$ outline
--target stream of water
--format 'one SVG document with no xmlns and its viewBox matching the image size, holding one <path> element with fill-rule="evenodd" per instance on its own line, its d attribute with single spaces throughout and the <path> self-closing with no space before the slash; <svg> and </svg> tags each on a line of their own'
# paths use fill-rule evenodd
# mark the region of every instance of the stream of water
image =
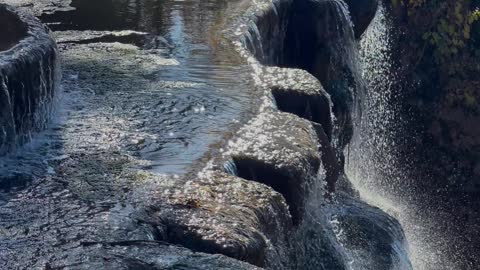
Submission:
<svg viewBox="0 0 480 270">
<path fill-rule="evenodd" d="M 198 1 L 164 1 L 76 0 L 71 3 L 72 9 L 42 15 L 41 20 L 53 30 L 62 54 L 63 70 L 62 92 L 56 115 L 50 129 L 35 137 L 35 140 L 7 158 L 3 158 L 0 165 L 4 186 L 13 189 L 21 188 L 24 183 L 41 176 L 49 171 L 48 160 L 69 158 L 81 155 L 85 157 L 116 154 L 127 155 L 139 161 L 143 168 L 162 174 L 182 174 L 207 151 L 210 145 L 218 141 L 232 123 L 238 122 L 253 104 L 248 77 L 249 68 L 220 42 L 222 15 L 229 1 L 220 0 Z"/>
</svg>

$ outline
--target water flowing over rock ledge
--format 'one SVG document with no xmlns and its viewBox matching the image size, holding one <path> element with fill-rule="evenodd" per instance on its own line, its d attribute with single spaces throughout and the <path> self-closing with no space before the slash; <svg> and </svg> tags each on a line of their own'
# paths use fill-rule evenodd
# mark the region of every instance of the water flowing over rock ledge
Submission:
<svg viewBox="0 0 480 270">
<path fill-rule="evenodd" d="M 225 41 L 233 44 L 238 53 L 252 66 L 252 77 L 260 102 L 256 113 L 249 122 L 239 128 L 219 150 L 210 157 L 201 171 L 181 177 L 132 172 L 120 175 L 115 181 L 127 181 L 126 194 L 120 193 L 121 183 L 115 196 L 127 198 L 113 204 L 108 200 L 94 204 L 80 198 L 73 188 L 60 187 L 51 183 L 42 188 L 32 187 L 32 192 L 13 203 L 25 204 L 24 209 L 33 208 L 32 202 L 44 204 L 49 210 L 45 224 L 39 224 L 20 233 L 31 239 L 41 238 L 45 240 L 39 245 L 34 244 L 24 253 L 49 252 L 30 262 L 24 262 L 23 254 L 15 254 L 13 245 L 23 246 L 13 240 L 6 254 L 31 267 L 88 269 L 98 267 L 105 269 L 133 268 L 138 269 L 255 269 L 262 267 L 269 269 L 353 269 L 392 269 L 410 269 L 403 232 L 396 220 L 359 200 L 343 171 L 342 149 L 347 143 L 354 97 L 353 91 L 343 92 L 348 97 L 340 111 L 332 92 L 335 88 L 318 79 L 321 72 L 315 73 L 300 64 L 294 65 L 287 61 L 287 52 L 293 49 L 289 44 L 289 22 L 294 6 L 291 0 L 260 0 L 237 3 L 230 7 L 230 16 L 225 27 Z M 322 1 L 334 8 L 329 10 L 345 12 L 344 2 Z M 109 164 L 105 169 L 117 170 L 120 160 L 97 160 Z M 66 164 L 64 175 L 87 162 L 78 159 L 81 163 Z M 339 61 L 345 69 L 354 69 L 352 62 Z M 336 193 L 330 203 L 324 197 L 335 189 Z M 13 216 L 8 205 L 3 212 L 8 217 Z M 342 22 L 346 22 L 346 13 L 340 13 Z M 69 179 L 69 185 L 81 184 Z M 110 171 L 101 171 L 108 178 Z M 345 32 L 350 37 L 354 34 Z"/>
<path fill-rule="evenodd" d="M 45 126 L 50 114 L 55 93 L 59 83 L 59 68 L 56 44 L 50 35 L 49 30 L 40 23 L 38 19 L 26 13 L 18 11 L 4 4 L 0 4 L 0 20 L 2 27 L 0 31 L 0 86 L 0 156 L 28 140 L 31 133 L 42 130 Z"/>
<path fill-rule="evenodd" d="M 289 68 L 287 51 L 300 48 L 289 47 L 292 42 L 300 46 L 305 40 L 289 40 L 289 19 L 295 7 L 292 1 L 264 1 L 243 2 L 230 12 L 238 15 L 231 18 L 224 34 L 234 45 L 236 49 L 252 66 L 252 76 L 261 100 L 256 116 L 238 131 L 220 151 L 221 155 L 213 157 L 195 180 L 188 180 L 171 194 L 178 211 L 152 207 L 159 219 L 167 222 L 167 228 L 175 228 L 173 233 L 168 229 L 163 240 L 184 245 L 193 250 L 210 253 L 218 253 L 270 269 L 350 269 L 351 265 L 356 269 L 411 269 L 403 231 L 398 222 L 378 209 L 361 202 L 352 189 L 343 171 L 342 149 L 348 142 L 353 125 L 351 114 L 355 112 L 354 103 L 355 96 L 361 87 L 356 69 L 355 56 L 350 54 L 354 47 L 354 34 L 346 32 L 351 27 L 345 4 L 340 1 L 305 1 L 310 5 L 316 5 L 316 12 L 326 8 L 331 16 L 326 19 L 335 20 L 335 11 L 341 20 L 335 22 L 342 32 L 328 46 L 333 47 L 345 41 L 349 44 L 340 47 L 345 50 L 333 56 L 335 62 L 322 69 L 314 69 L 317 79 L 304 70 Z M 321 86 L 320 78 L 352 81 L 348 87 L 357 88 L 343 93 L 335 99 L 343 104 L 335 111 L 330 95 L 337 94 L 338 87 L 329 85 L 330 94 Z M 339 183 L 335 203 L 331 204 L 324 199 L 325 194 L 334 191 L 337 179 Z M 331 70 L 330 76 L 323 78 L 321 70 Z M 326 31 L 318 33 L 309 32 L 319 39 Z M 294 66 L 309 69 L 300 62 Z M 339 65 L 346 72 L 338 72 Z"/>
</svg>

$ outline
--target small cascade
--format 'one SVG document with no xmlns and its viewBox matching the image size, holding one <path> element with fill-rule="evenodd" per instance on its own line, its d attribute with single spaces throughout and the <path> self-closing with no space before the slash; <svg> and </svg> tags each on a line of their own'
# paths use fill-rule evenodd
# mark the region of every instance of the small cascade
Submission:
<svg viewBox="0 0 480 270">
<path fill-rule="evenodd" d="M 238 170 L 236 165 L 234 161 L 233 160 L 229 160 L 225 162 L 224 167 L 224 171 L 230 175 L 234 176 L 238 176 Z"/>
<path fill-rule="evenodd" d="M 357 44 L 348 8 L 345 2 L 341 0 L 303 0 L 296 3 L 291 14 L 286 43 L 289 50 L 285 50 L 285 56 L 281 65 L 288 67 L 295 67 L 307 70 L 320 81 L 332 98 L 334 114 L 336 118 L 335 143 L 338 149 L 343 149 L 349 142 L 353 132 L 352 115 L 361 115 L 361 108 L 358 102 L 365 93 L 365 85 L 362 78 Z"/>
<path fill-rule="evenodd" d="M 17 23 L 28 26 L 28 35 L 18 40 L 16 44 L 4 51 L 0 51 L 0 155 L 4 155 L 13 150 L 19 145 L 26 143 L 31 139 L 33 133 L 45 129 L 52 112 L 55 98 L 60 79 L 59 62 L 56 44 L 38 20 L 32 16 L 23 13 L 15 15 L 21 19 Z M 16 13 L 6 6 L 0 6 L 0 10 L 14 14 Z"/>
<path fill-rule="evenodd" d="M 424 195 L 424 191 L 420 190 L 417 185 L 426 179 L 410 179 L 409 175 L 416 169 L 414 161 L 405 158 L 412 149 L 405 147 L 411 138 L 405 138 L 405 134 L 411 134 L 413 130 L 411 126 L 414 122 L 402 108 L 401 78 L 397 71 L 402 69 L 396 61 L 394 47 L 398 38 L 393 20 L 389 15 L 387 7 L 381 3 L 374 21 L 362 37 L 360 45 L 363 68 L 363 74 L 368 86 L 368 92 L 362 100 L 364 114 L 356 118 L 355 122 L 359 123 L 349 148 L 346 169 L 348 175 L 355 187 L 360 193 L 362 198 L 371 204 L 381 208 L 398 219 L 404 229 L 409 246 L 411 260 L 414 268 L 423 270 L 438 269 L 465 269 L 458 264 L 464 263 L 465 258 L 454 256 L 456 249 L 455 245 L 458 240 L 439 229 L 444 221 L 438 222 L 439 214 L 424 208 L 421 203 L 428 204 L 428 200 L 436 200 Z M 433 208 L 442 209 L 439 202 Z M 418 202 L 424 198 L 425 202 Z"/>
<path fill-rule="evenodd" d="M 289 24 L 285 25 L 280 16 L 278 24 L 286 30 L 283 46 L 256 46 L 254 50 L 250 46 L 246 46 L 257 58 L 261 55 L 273 55 L 277 52 L 282 52 L 279 62 L 271 61 L 272 58 L 259 58 L 259 62 L 265 65 L 277 65 L 287 68 L 299 68 L 307 71 L 318 79 L 330 95 L 333 105 L 333 113 L 330 119 L 335 119 L 332 140 L 333 147 L 337 152 L 342 165 L 343 149 L 350 144 L 350 140 L 361 126 L 363 115 L 364 100 L 367 93 L 367 87 L 362 72 L 362 61 L 349 12 L 348 7 L 343 0 L 325 1 L 304 0 L 292 2 L 287 18 Z M 399 270 L 412 269 L 404 233 L 398 221 L 379 209 L 371 206 L 360 200 L 348 187 L 349 180 L 343 176 L 339 176 L 346 184 L 339 187 L 332 201 L 325 201 L 327 171 L 323 168 L 308 188 L 308 194 L 305 200 L 305 212 L 294 236 L 293 246 L 295 261 L 295 269 L 351 269 L 355 270 L 376 269 L 394 269 Z M 264 32 L 260 31 L 263 37 L 252 39 L 260 41 L 264 44 L 274 44 Z M 224 168 L 233 174 L 232 167 L 226 164 Z M 249 31 L 247 36 L 251 37 L 256 31 Z M 301 117 L 308 118 L 305 114 L 295 113 Z"/>
</svg>

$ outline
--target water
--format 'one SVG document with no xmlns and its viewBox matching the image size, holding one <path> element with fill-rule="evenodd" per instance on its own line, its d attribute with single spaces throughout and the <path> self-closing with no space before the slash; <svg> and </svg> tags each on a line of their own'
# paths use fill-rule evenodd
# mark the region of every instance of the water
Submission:
<svg viewBox="0 0 480 270">
<path fill-rule="evenodd" d="M 12 175 L 13 170 L 27 178 L 36 177 L 48 169 L 47 160 L 57 156 L 94 155 L 100 151 L 118 152 L 133 157 L 142 163 L 143 168 L 162 174 L 181 174 L 187 171 L 192 164 L 209 150 L 209 145 L 218 142 L 226 131 L 252 107 L 251 86 L 248 80 L 250 69 L 235 55 L 231 54 L 221 37 L 222 15 L 227 5 L 227 1 L 139 1 L 94 0 L 88 1 L 73 1 L 71 5 L 74 9 L 41 15 L 41 20 L 51 27 L 59 44 L 63 60 L 64 78 L 62 84 L 63 91 L 56 119 L 49 130 L 37 137 L 35 141 L 3 163 L 2 171 Z"/>
<path fill-rule="evenodd" d="M 401 270 L 412 269 L 406 240 L 401 226 L 395 219 L 384 212 L 363 202 L 353 194 L 340 188 L 331 203 L 325 200 L 325 189 L 321 186 L 325 181 L 325 175 L 320 172 L 319 176 L 308 189 L 310 193 L 306 200 L 306 213 L 294 236 L 294 247 L 296 259 L 296 269 L 396 269 Z M 361 120 L 363 114 L 362 103 L 367 94 L 357 42 L 354 37 L 353 28 L 347 8 L 343 1 L 299 1 L 299 6 L 294 8 L 292 23 L 286 36 L 286 61 L 279 64 L 287 67 L 296 67 L 308 70 L 320 80 L 332 97 L 333 102 L 337 108 L 335 114 L 337 121 L 335 125 L 335 148 L 340 149 L 347 144 L 352 132 L 358 130 L 352 130 L 352 121 Z M 257 27 L 250 27 L 251 31 L 247 35 L 247 44 L 250 44 L 250 52 L 258 58 L 260 62 L 267 65 L 278 64 L 264 55 L 276 55 L 271 51 L 282 50 L 274 46 L 262 46 L 254 44 L 276 44 L 275 42 L 259 36 Z M 236 170 L 227 162 L 225 169 L 234 175 Z M 323 46 L 321 51 L 318 50 L 319 44 Z"/>
<path fill-rule="evenodd" d="M 382 4 L 374 21 L 362 38 L 361 46 L 364 77 L 368 83 L 369 90 L 362 103 L 364 114 L 357 118 L 357 130 L 349 148 L 347 164 L 348 175 L 365 200 L 381 208 L 398 219 L 404 229 L 410 248 L 411 258 L 414 269 L 475 269 L 475 265 L 468 261 L 473 249 L 465 250 L 465 240 L 468 244 L 472 239 L 464 239 L 469 229 L 463 225 L 452 225 L 464 223 L 451 214 L 453 205 L 446 207 L 448 199 L 440 195 L 442 191 L 432 187 L 426 187 L 423 183 L 429 181 L 414 177 L 417 167 L 414 160 L 406 159 L 414 150 L 410 135 L 416 120 L 403 111 L 401 91 L 398 86 L 401 82 L 401 78 L 394 70 L 400 70 L 394 59 L 395 30 Z"/>
<path fill-rule="evenodd" d="M 227 1 L 92 1 L 72 1 L 73 10 L 69 8 L 40 17 L 53 29 L 62 56 L 63 78 L 53 118 L 44 132 L 34 134 L 31 141 L 7 157 L 2 157 L 0 164 L 0 268 L 45 268 L 44 258 L 63 252 L 56 247 L 64 247 L 68 251 L 61 260 L 67 260 L 84 252 L 75 239 L 107 239 L 124 238 L 150 241 L 156 231 L 148 226 L 137 226 L 132 217 L 137 208 L 131 204 L 142 204 L 152 198 L 154 192 L 171 189 L 182 175 L 203 165 L 198 160 L 211 149 L 211 145 L 222 141 L 223 135 L 248 117 L 250 110 L 255 106 L 249 74 L 252 70 L 233 51 L 221 36 Z M 170 255 L 168 250 L 151 256 L 166 264 L 191 257 L 181 257 L 183 249 Z"/>
<path fill-rule="evenodd" d="M 3 40 L 9 43 L 7 47 L 0 48 L 0 71 L 1 75 L 0 88 L 0 120 L 1 124 L 0 141 L 0 155 L 2 156 L 9 152 L 14 151 L 17 146 L 29 140 L 32 132 L 43 130 L 50 116 L 59 79 L 59 64 L 56 46 L 51 38 L 40 23 L 32 16 L 16 12 L 7 6 L 1 5 L 0 10 L 2 23 L 7 28 L 0 33 Z"/>
</svg>

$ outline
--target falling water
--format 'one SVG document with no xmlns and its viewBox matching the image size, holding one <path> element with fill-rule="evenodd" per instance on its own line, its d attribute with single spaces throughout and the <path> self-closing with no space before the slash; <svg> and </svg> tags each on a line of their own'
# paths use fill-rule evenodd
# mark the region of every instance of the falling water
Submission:
<svg viewBox="0 0 480 270">
<path fill-rule="evenodd" d="M 332 202 L 325 203 L 325 189 L 321 183 L 325 183 L 325 171 L 320 170 L 318 177 L 309 188 L 310 194 L 306 200 L 306 213 L 296 236 L 299 240 L 296 247 L 297 269 L 351 269 L 355 270 L 376 269 L 392 269 L 403 270 L 412 268 L 403 231 L 396 220 L 384 212 L 365 203 L 346 191 L 340 190 Z M 336 111 L 336 137 L 335 148 L 340 149 L 348 142 L 351 122 L 350 114 L 354 120 L 361 120 L 363 114 L 361 101 L 365 99 L 366 91 L 358 48 L 354 35 L 352 22 L 345 1 L 304 1 L 300 3 L 299 11 L 312 14 L 312 18 L 303 18 L 304 14 L 294 17 L 292 27 L 287 37 L 287 46 L 295 46 L 295 55 L 291 56 L 284 65 L 306 69 L 318 78 L 332 96 L 332 102 L 341 109 Z M 325 56 L 317 49 L 315 42 L 325 42 L 324 50 L 328 51 L 328 60 L 324 62 Z M 321 25 L 320 29 L 316 28 L 305 30 L 308 34 L 297 31 L 306 25 Z M 327 76 L 321 66 L 328 62 Z M 312 40 L 308 35 L 319 35 Z M 320 15 L 316 12 L 326 12 Z"/>
<path fill-rule="evenodd" d="M 356 131 L 349 148 L 349 155 L 346 166 L 347 174 L 354 185 L 359 191 L 362 198 L 371 204 L 381 208 L 399 220 L 405 232 L 409 245 L 411 259 L 414 269 L 459 269 L 445 251 L 440 251 L 439 246 L 451 246 L 445 236 L 435 235 L 435 223 L 430 224 L 421 218 L 426 216 L 421 213 L 423 210 L 414 203 L 416 194 L 420 192 L 411 185 L 413 179 L 408 179 L 409 172 L 415 167 L 400 161 L 401 156 L 400 140 L 405 140 L 404 135 L 408 129 L 406 115 L 401 114 L 400 93 L 397 88 L 400 79 L 396 71 L 400 69 L 395 66 L 392 49 L 395 42 L 394 28 L 382 3 L 377 12 L 376 18 L 362 38 L 360 46 L 363 66 L 363 76 L 367 82 L 368 92 L 362 100 L 363 114 L 355 120 L 356 126 Z"/>
<path fill-rule="evenodd" d="M 10 58 L 17 58 L 11 55 L 14 53 L 15 47 L 10 50 L 0 54 L 0 95 L 5 103 L 1 111 L 2 134 L 0 137 L 0 155 L 4 154 L 17 146 L 26 142 L 30 141 L 32 133 L 45 129 L 48 121 L 52 113 L 54 101 L 59 83 L 60 78 L 60 74 L 56 48 L 52 47 L 46 48 L 38 48 L 36 53 L 14 63 Z M 29 51 L 32 49 L 24 48 L 22 49 Z"/>
</svg>

